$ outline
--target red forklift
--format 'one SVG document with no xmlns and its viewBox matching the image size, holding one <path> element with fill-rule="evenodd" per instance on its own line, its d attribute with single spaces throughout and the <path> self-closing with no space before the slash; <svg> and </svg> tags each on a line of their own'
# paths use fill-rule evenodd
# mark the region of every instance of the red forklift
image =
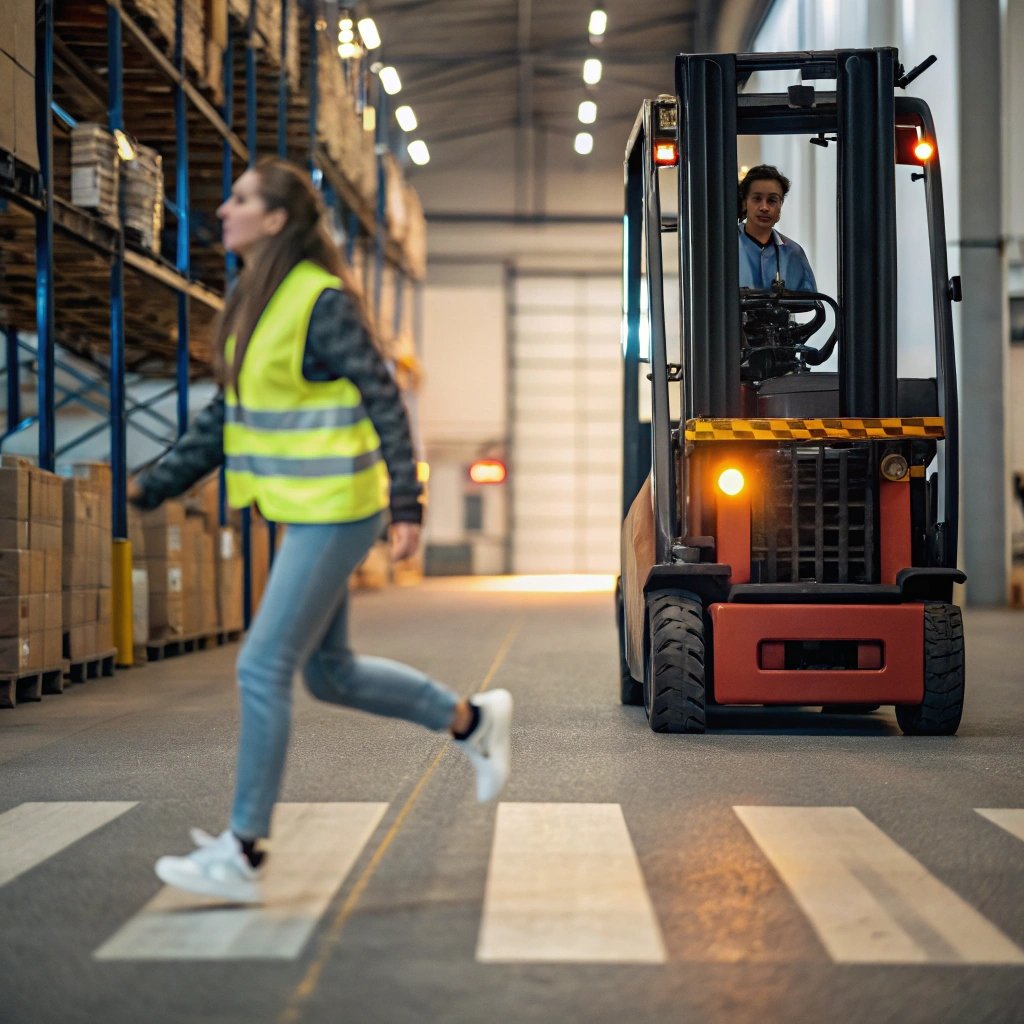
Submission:
<svg viewBox="0 0 1024 1024">
<path fill-rule="evenodd" d="M 625 154 L 624 285 L 624 438 L 621 570 L 616 596 L 622 704 L 643 704 L 653 731 L 704 732 L 709 706 L 814 706 L 856 713 L 891 705 L 905 735 L 952 735 L 960 724 L 964 695 L 964 625 L 952 589 L 966 577 L 957 567 L 958 417 L 951 302 L 961 300 L 959 278 L 948 278 L 940 164 L 933 119 L 926 102 L 901 93 L 935 58 L 905 73 L 894 48 L 799 53 L 679 55 L 675 67 L 676 94 L 644 102 Z M 838 294 L 790 291 L 778 277 L 769 290 L 740 289 L 737 232 L 737 136 L 806 135 L 815 146 L 836 146 Z M 934 377 L 900 378 L 897 363 L 897 245 L 896 172 L 921 182 L 928 229 L 931 321 L 934 328 Z M 783 71 L 797 80 L 782 93 L 751 92 L 753 74 Z M 678 279 L 678 323 L 666 321 L 665 282 Z M 663 213 L 659 185 L 671 172 L 677 211 Z M 835 353 L 836 370 L 819 369 Z"/>
</svg>

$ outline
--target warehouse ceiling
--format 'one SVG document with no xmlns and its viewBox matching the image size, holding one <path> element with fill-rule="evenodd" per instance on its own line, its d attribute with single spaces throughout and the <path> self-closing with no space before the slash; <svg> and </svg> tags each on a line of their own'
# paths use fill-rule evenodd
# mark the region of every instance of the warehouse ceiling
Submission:
<svg viewBox="0 0 1024 1024">
<path fill-rule="evenodd" d="M 420 126 L 411 136 L 426 140 L 431 158 L 428 167 L 410 169 L 410 178 L 420 191 L 429 217 L 448 215 L 522 217 L 613 215 L 621 205 L 622 160 L 626 140 L 643 99 L 672 89 L 674 55 L 707 47 L 713 26 L 708 22 L 723 5 L 692 0 L 606 0 L 608 24 L 603 40 L 590 41 L 587 23 L 596 4 L 590 0 L 379 0 L 367 6 L 385 41 L 374 57 L 399 70 L 403 89 L 391 102 L 412 105 Z M 600 83 L 587 87 L 582 80 L 583 62 L 597 56 L 603 64 Z M 574 152 L 574 136 L 584 129 L 594 134 L 594 151 L 585 157 Z M 579 123 L 576 112 L 584 98 L 597 103 L 597 122 L 589 126 Z"/>
</svg>

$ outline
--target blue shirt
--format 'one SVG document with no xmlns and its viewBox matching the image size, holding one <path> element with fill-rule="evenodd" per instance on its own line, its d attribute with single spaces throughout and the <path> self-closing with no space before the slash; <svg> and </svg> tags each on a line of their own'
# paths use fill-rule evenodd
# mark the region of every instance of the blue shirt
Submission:
<svg viewBox="0 0 1024 1024">
<path fill-rule="evenodd" d="M 817 291 L 815 279 L 805 252 L 799 244 L 773 229 L 771 241 L 763 248 L 745 232 L 743 222 L 738 223 L 739 242 L 739 287 L 770 289 L 778 272 L 788 291 Z"/>
</svg>

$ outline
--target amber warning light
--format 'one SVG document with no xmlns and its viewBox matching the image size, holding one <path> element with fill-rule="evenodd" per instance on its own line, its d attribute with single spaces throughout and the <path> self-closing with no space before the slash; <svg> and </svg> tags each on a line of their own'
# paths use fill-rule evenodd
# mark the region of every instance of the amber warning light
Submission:
<svg viewBox="0 0 1024 1024">
<path fill-rule="evenodd" d="M 507 469 L 504 463 L 496 459 L 480 459 L 472 463 L 469 467 L 469 476 L 472 482 L 479 484 L 499 484 L 504 482 L 507 476 Z"/>
<path fill-rule="evenodd" d="M 659 166 L 670 166 L 675 165 L 678 161 L 678 151 L 675 142 L 660 142 L 655 144 L 654 157 L 655 164 Z"/>
<path fill-rule="evenodd" d="M 934 146 L 928 139 L 922 139 L 914 146 L 914 155 L 921 163 L 925 163 L 934 155 Z"/>
</svg>

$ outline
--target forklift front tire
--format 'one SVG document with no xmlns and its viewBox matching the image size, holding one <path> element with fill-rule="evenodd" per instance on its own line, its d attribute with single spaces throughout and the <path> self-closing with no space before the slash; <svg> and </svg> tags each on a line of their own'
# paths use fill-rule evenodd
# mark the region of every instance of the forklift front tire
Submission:
<svg viewBox="0 0 1024 1024">
<path fill-rule="evenodd" d="M 638 706 L 644 704 L 642 684 L 633 678 L 625 655 L 625 616 L 621 582 L 621 578 L 617 581 L 615 598 L 620 674 L 620 700 L 622 705 L 631 706 Z"/>
<path fill-rule="evenodd" d="M 700 601 L 693 596 L 655 595 L 648 599 L 649 645 L 643 689 L 644 704 L 651 730 L 658 732 L 683 733 L 703 733 L 706 727 L 705 694 L 705 651 L 702 607 Z"/>
<path fill-rule="evenodd" d="M 965 685 L 964 635 L 961 609 L 956 605 L 941 603 L 925 604 L 924 617 L 924 695 L 922 703 L 915 705 L 897 705 L 895 709 L 898 724 L 905 735 L 952 735 L 956 733 L 962 716 Z"/>
</svg>

